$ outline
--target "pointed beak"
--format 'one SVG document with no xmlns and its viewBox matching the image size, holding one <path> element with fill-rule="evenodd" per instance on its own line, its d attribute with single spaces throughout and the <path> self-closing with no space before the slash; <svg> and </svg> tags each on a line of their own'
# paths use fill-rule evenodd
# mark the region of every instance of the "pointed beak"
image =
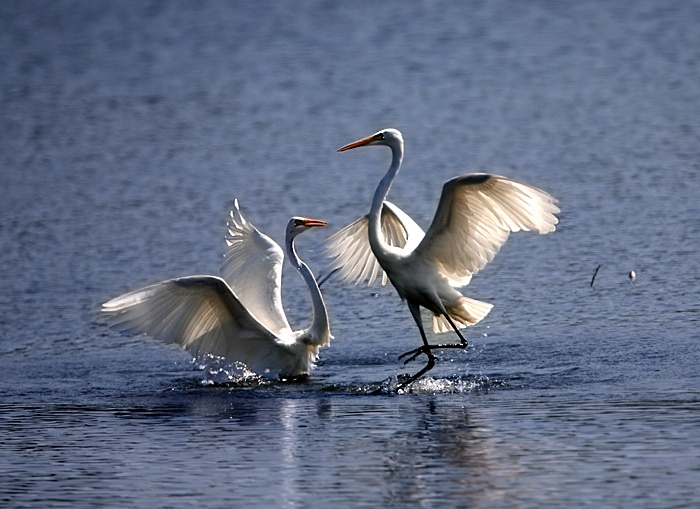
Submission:
<svg viewBox="0 0 700 509">
<path fill-rule="evenodd" d="M 304 226 L 311 228 L 312 227 L 320 227 L 327 226 L 326 222 L 322 220 L 312 219 L 306 219 L 306 217 L 303 221 Z"/>
<path fill-rule="evenodd" d="M 356 141 L 342 147 L 337 150 L 337 152 L 341 152 L 355 148 L 368 145 L 375 141 L 378 141 L 384 138 L 380 133 L 377 133 L 362 139 Z"/>
</svg>

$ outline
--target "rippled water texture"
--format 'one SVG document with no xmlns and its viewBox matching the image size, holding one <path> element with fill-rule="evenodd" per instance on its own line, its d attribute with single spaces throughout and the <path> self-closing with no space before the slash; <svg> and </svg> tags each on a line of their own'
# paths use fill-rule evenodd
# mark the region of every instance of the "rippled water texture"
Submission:
<svg viewBox="0 0 700 509">
<path fill-rule="evenodd" d="M 697 507 L 700 503 L 699 257 L 700 3 L 696 1 L 486 2 L 59 2 L 28 1 L 0 2 L 0 501 L 3 507 L 503 507 Z M 261 379 L 213 362 L 192 362 L 185 353 L 144 338 L 119 336 L 98 317 L 99 304 L 123 292 L 171 277 L 219 272 L 226 211 L 236 196 L 253 224 L 280 242 L 290 215 L 317 216 L 330 224 L 299 239 L 298 249 L 316 273 L 324 273 L 322 258 L 312 249 L 326 236 L 368 210 L 373 190 L 389 164 L 388 149 L 369 148 L 338 154 L 336 148 L 387 126 L 403 131 L 407 156 L 389 197 L 427 228 L 444 180 L 476 170 L 502 174 L 542 187 L 560 199 L 561 223 L 553 235 L 516 234 L 464 292 L 495 305 L 487 319 L 467 331 L 468 350 L 443 352 L 437 367 L 406 394 L 396 392 L 396 380 L 421 368 L 419 362 L 403 366 L 396 357 L 421 342 L 409 313 L 391 288 L 344 287 L 332 279 L 323 285 L 335 338 L 308 379 L 286 383 Z M 286 270 L 283 295 L 290 321 L 298 328 L 307 326 L 311 307 L 301 278 Z"/>
</svg>

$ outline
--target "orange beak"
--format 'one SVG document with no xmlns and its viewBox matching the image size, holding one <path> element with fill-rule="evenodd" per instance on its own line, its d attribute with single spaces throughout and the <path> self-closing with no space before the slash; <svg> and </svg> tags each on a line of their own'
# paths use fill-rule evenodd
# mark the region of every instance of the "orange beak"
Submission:
<svg viewBox="0 0 700 509">
<path fill-rule="evenodd" d="M 327 226 L 326 222 L 322 220 L 312 219 L 308 219 L 304 218 L 303 221 L 304 226 L 309 227 L 320 227 Z"/>
<path fill-rule="evenodd" d="M 342 147 L 337 150 L 337 152 L 341 152 L 358 147 L 365 146 L 375 141 L 379 141 L 379 140 L 383 139 L 382 135 L 378 133 L 372 135 L 362 139 L 356 141 Z"/>
</svg>

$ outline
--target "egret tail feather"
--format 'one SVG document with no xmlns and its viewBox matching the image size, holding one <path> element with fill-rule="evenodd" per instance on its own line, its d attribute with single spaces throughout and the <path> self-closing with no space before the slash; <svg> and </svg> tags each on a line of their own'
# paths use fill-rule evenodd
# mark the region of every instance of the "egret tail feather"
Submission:
<svg viewBox="0 0 700 509">
<path fill-rule="evenodd" d="M 454 305 L 447 309 L 447 313 L 459 328 L 473 325 L 479 322 L 488 315 L 493 306 L 492 304 L 465 297 L 461 297 Z M 453 330 L 449 323 L 443 315 L 433 315 L 433 331 L 436 333 L 441 333 Z"/>
</svg>

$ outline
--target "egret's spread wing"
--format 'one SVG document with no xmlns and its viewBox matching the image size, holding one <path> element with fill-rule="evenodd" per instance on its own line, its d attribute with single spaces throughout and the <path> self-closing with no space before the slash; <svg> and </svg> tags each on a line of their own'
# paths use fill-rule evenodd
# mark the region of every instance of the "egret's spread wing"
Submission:
<svg viewBox="0 0 700 509">
<path fill-rule="evenodd" d="M 529 230 L 544 234 L 554 231 L 558 220 L 555 215 L 559 210 L 554 197 L 539 189 L 501 176 L 484 174 L 470 174 L 454 178 L 445 183 L 435 217 L 425 237 L 415 252 L 415 256 L 425 258 L 437 265 L 441 273 L 455 286 L 465 286 L 474 274 L 490 262 L 508 238 L 510 232 Z"/>
<path fill-rule="evenodd" d="M 358 284 L 365 280 L 371 285 L 381 273 L 383 286 L 389 280 L 380 266 L 371 249 L 368 236 L 368 215 L 365 215 L 337 232 L 326 240 L 324 244 L 324 250 L 327 256 L 331 258 L 330 270 L 338 270 L 342 282 L 352 281 Z M 401 248 L 409 252 L 419 244 L 424 235 L 422 229 L 405 213 L 397 206 L 385 200 L 382 212 L 382 230 L 385 240 L 389 245 Z"/>
<path fill-rule="evenodd" d="M 168 343 L 178 343 L 195 357 L 204 354 L 210 354 L 226 358 L 229 362 L 238 361 L 248 364 L 253 370 L 262 345 L 267 349 L 282 348 L 275 336 L 255 319 L 236 298 L 223 279 L 213 276 L 192 276 L 165 281 L 122 295 L 103 304 L 102 311 L 111 317 L 113 326 L 123 332 L 145 334 Z"/>
<path fill-rule="evenodd" d="M 282 249 L 272 239 L 258 231 L 240 212 L 236 199 L 227 224 L 228 232 L 226 239 L 228 246 L 220 269 L 223 278 L 243 304 L 261 323 L 275 334 L 280 335 L 291 330 L 281 303 L 281 281 L 284 256 Z"/>
</svg>

